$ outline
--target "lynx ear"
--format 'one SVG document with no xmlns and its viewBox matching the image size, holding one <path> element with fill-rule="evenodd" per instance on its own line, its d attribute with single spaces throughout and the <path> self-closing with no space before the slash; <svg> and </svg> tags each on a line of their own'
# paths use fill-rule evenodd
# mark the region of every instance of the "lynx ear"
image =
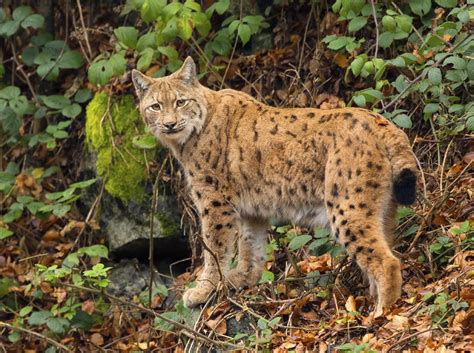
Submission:
<svg viewBox="0 0 474 353">
<path fill-rule="evenodd" d="M 142 98 L 149 88 L 153 82 L 153 79 L 143 74 L 139 71 L 134 69 L 131 74 L 132 80 L 134 84 L 137 95 L 140 99 Z"/>
<path fill-rule="evenodd" d="M 181 68 L 176 72 L 174 73 L 175 77 L 183 81 L 187 84 L 191 85 L 195 83 L 196 79 L 196 66 L 192 58 L 193 57 L 188 56 L 185 60 Z"/>
</svg>

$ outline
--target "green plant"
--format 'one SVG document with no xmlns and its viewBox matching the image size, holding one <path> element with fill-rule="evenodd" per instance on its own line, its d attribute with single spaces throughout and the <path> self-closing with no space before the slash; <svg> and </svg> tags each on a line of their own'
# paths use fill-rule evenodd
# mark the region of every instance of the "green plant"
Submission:
<svg viewBox="0 0 474 353">
<path fill-rule="evenodd" d="M 369 345 L 368 343 L 363 343 L 359 344 L 355 343 L 346 343 L 336 347 L 338 351 L 338 352 L 345 353 L 376 353 L 377 351 L 372 350 Z"/>
<path fill-rule="evenodd" d="M 432 125 L 437 124 L 441 129 L 438 134 L 452 135 L 467 129 L 472 131 L 474 127 L 474 105 L 468 98 L 467 87 L 474 78 L 474 66 L 469 58 L 472 52 L 472 40 L 465 29 L 473 13 L 472 2 L 464 5 L 455 1 L 425 1 L 409 0 L 407 6 L 398 7 L 382 3 L 373 3 L 363 0 L 354 1 L 344 0 L 336 0 L 331 9 L 339 15 L 339 21 L 348 21 L 348 32 L 354 35 L 362 34 L 362 38 L 330 35 L 323 40 L 331 50 L 340 51 L 345 49 L 353 58 L 346 70 L 345 79 L 347 83 L 358 78 L 366 79 L 371 78 L 371 87 L 355 92 L 350 102 L 362 107 L 368 106 L 375 107 L 381 105 L 385 115 L 401 127 L 410 129 L 413 125 L 412 117 L 420 108 L 424 118 Z M 379 25 L 375 44 L 382 50 L 390 48 L 390 58 L 377 56 L 378 48 L 374 49 L 374 57 L 370 58 L 367 53 L 359 53 L 360 45 L 364 40 L 365 26 L 370 21 L 377 21 Z M 403 108 L 403 104 L 395 104 L 410 96 L 415 98 L 421 103 L 419 108 L 409 111 Z M 389 112 L 381 102 L 388 101 L 390 106 L 395 105 L 395 109 Z M 398 73 L 395 80 L 391 80 L 391 73 Z"/>
<path fill-rule="evenodd" d="M 436 294 L 429 292 L 423 295 L 423 300 L 427 305 L 417 312 L 420 314 L 427 313 L 430 315 L 432 323 L 436 327 L 444 325 L 448 319 L 448 314 L 452 314 L 459 310 L 465 309 L 470 306 L 464 301 L 453 298 L 449 299 L 447 293 L 443 292 Z"/>
<path fill-rule="evenodd" d="M 124 26 L 116 28 L 114 32 L 117 42 L 114 51 L 103 53 L 96 57 L 88 71 L 88 78 L 94 84 L 103 86 L 109 82 L 112 77 L 118 77 L 124 73 L 127 61 L 125 57 L 127 52 L 132 52 L 136 60 L 136 66 L 139 71 L 146 71 L 153 62 L 159 60 L 163 63 L 154 74 L 156 78 L 178 69 L 183 63 L 176 48 L 181 42 L 191 47 L 203 46 L 202 52 L 208 62 L 215 55 L 228 56 L 237 40 L 244 45 L 256 34 L 268 26 L 262 16 L 245 16 L 239 19 L 231 15 L 223 20 L 220 29 L 212 31 L 212 17 L 216 14 L 220 16 L 226 13 L 230 5 L 230 0 L 220 0 L 213 3 L 209 8 L 204 11 L 199 3 L 192 0 L 187 0 L 183 3 L 174 1 L 161 0 L 157 1 L 139 0 L 128 0 L 122 11 L 121 15 L 127 15 L 133 11 L 139 12 L 141 20 L 146 25 L 139 29 L 135 26 Z"/>
</svg>

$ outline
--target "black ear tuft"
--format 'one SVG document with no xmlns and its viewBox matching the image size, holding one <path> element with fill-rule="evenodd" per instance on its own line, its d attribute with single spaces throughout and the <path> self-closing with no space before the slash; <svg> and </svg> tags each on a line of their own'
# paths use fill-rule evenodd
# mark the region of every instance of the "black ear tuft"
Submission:
<svg viewBox="0 0 474 353">
<path fill-rule="evenodd" d="M 143 74 L 139 71 L 134 69 L 132 72 L 131 76 L 136 90 L 137 96 L 138 96 L 140 100 L 145 94 L 146 93 L 153 82 L 153 79 Z"/>
<path fill-rule="evenodd" d="M 405 167 L 395 179 L 393 187 L 394 193 L 395 198 L 398 203 L 404 205 L 408 205 L 413 204 L 416 200 L 416 182 L 417 178 L 415 173 L 411 170 L 406 168 Z"/>
</svg>

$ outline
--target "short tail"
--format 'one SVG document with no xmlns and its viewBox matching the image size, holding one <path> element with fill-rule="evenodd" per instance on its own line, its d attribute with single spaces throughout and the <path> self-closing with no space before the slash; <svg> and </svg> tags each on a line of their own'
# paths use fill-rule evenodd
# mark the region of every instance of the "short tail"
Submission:
<svg viewBox="0 0 474 353">
<path fill-rule="evenodd" d="M 416 200 L 416 185 L 417 177 L 414 171 L 405 167 L 395 178 L 393 184 L 393 191 L 396 201 L 400 204 L 405 205 L 409 205 L 413 204 Z"/>
<path fill-rule="evenodd" d="M 403 205 L 412 205 L 416 200 L 416 189 L 418 170 L 415 157 L 412 150 L 408 139 L 405 133 L 398 129 L 398 132 L 392 135 L 387 148 L 392 167 L 393 193 L 394 198 L 397 203 Z"/>
</svg>

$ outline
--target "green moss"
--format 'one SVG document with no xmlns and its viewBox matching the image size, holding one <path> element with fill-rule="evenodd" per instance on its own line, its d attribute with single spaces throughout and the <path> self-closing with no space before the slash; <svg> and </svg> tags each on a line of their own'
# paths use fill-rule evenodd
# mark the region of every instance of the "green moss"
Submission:
<svg viewBox="0 0 474 353">
<path fill-rule="evenodd" d="M 132 96 L 128 95 L 117 98 L 110 97 L 106 92 L 96 94 L 92 101 L 88 104 L 86 115 L 86 139 L 89 146 L 97 155 L 96 167 L 98 175 L 104 178 L 106 192 L 127 202 L 131 199 L 142 200 L 144 196 L 143 182 L 146 178 L 146 164 L 145 153 L 149 154 L 146 158 L 151 158 L 152 151 L 145 152 L 132 144 L 133 137 L 143 133 L 144 126 L 138 110 Z"/>
<path fill-rule="evenodd" d="M 170 216 L 163 213 L 158 212 L 155 216 L 158 220 L 160 225 L 160 233 L 163 237 L 174 236 L 180 233 L 180 228 L 178 223 L 173 220 Z"/>
</svg>

